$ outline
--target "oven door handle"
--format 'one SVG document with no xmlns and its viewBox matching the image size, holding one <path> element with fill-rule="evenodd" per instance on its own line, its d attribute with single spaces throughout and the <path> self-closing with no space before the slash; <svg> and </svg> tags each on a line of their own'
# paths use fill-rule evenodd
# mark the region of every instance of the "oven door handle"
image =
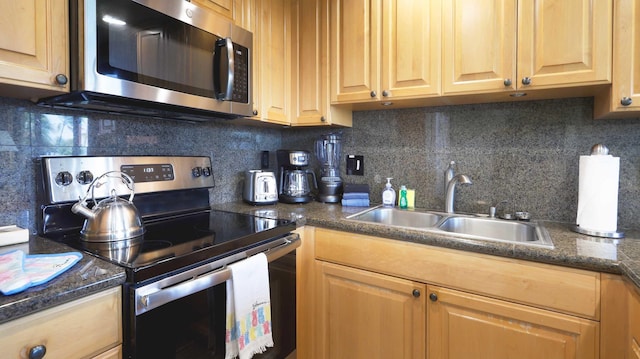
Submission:
<svg viewBox="0 0 640 359">
<path fill-rule="evenodd" d="M 196 276 L 191 279 L 163 288 L 153 288 L 144 294 L 145 290 L 136 290 L 135 296 L 136 316 L 170 302 L 217 285 L 223 283 L 231 278 L 231 270 L 225 266 L 222 268 Z M 282 244 L 262 251 L 261 250 L 247 251 L 247 257 L 260 253 L 265 253 L 269 263 L 293 251 L 301 245 L 300 237 L 296 235 L 287 237 Z"/>
</svg>

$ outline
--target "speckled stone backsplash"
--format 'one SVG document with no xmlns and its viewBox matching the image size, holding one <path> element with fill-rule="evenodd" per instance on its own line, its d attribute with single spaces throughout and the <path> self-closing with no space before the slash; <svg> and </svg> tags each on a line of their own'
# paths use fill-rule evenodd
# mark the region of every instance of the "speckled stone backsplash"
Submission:
<svg viewBox="0 0 640 359">
<path fill-rule="evenodd" d="M 372 202 L 380 203 L 386 177 L 392 177 L 395 190 L 401 185 L 416 189 L 416 207 L 444 210 L 444 172 L 450 160 L 457 162 L 457 173 L 466 174 L 472 179 L 474 185 L 458 187 L 455 208 L 459 212 L 487 213 L 491 205 L 506 199 L 510 211 L 522 210 L 530 212 L 533 218 L 575 222 L 578 193 L 579 156 L 589 154 L 592 145 L 602 143 L 609 147 L 611 154 L 620 157 L 620 169 L 618 227 L 637 227 L 640 216 L 640 123 L 638 119 L 614 120 L 592 120 L 593 102 L 591 98 L 555 100 L 357 112 L 353 115 L 353 128 L 342 130 L 344 154 L 364 155 L 364 176 L 345 176 L 344 159 L 341 170 L 345 182 L 370 184 Z M 297 138 L 300 146 L 313 141 Z"/>
<path fill-rule="evenodd" d="M 392 178 L 396 189 L 403 184 L 416 190 L 416 207 L 442 210 L 444 203 L 443 172 L 450 160 L 456 161 L 458 172 L 469 175 L 474 184 L 457 189 L 456 211 L 486 213 L 490 205 L 507 199 L 509 210 L 528 210 L 534 218 L 575 222 L 578 190 L 578 156 L 588 153 L 593 144 L 602 143 L 608 146 L 612 154 L 621 158 L 618 226 L 638 228 L 637 220 L 640 212 L 640 124 L 639 119 L 592 121 L 592 98 L 557 100 L 356 112 L 353 116 L 353 128 L 343 129 L 343 158 L 341 168 L 344 182 L 367 183 L 371 186 L 372 204 L 379 203 L 386 176 Z M 15 224 L 35 229 L 35 158 L 44 155 L 204 155 L 212 157 L 216 186 L 212 191 L 212 203 L 241 200 L 242 171 L 259 167 L 260 151 L 271 150 L 271 166 L 275 169 L 275 150 L 279 148 L 306 149 L 312 151 L 314 140 L 321 134 L 341 130 L 330 128 L 269 128 L 237 125 L 223 120 L 195 124 L 116 115 L 56 110 L 38 107 L 27 101 L 0 98 L 0 225 Z M 345 176 L 345 154 L 364 155 L 365 176 Z"/>
</svg>

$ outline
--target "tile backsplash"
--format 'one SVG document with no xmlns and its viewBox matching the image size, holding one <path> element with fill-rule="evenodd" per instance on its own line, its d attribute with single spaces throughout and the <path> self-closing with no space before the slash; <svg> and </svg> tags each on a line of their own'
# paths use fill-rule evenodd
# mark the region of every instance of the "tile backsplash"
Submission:
<svg viewBox="0 0 640 359">
<path fill-rule="evenodd" d="M 578 163 L 580 155 L 587 154 L 593 144 L 602 143 L 608 146 L 612 154 L 621 158 L 618 223 L 621 228 L 638 227 L 636 220 L 640 207 L 640 142 L 640 122 L 636 119 L 596 121 L 592 119 L 592 98 L 582 98 L 540 101 L 354 112 L 352 128 L 275 128 L 235 125 L 233 121 L 217 120 L 206 123 L 192 123 L 77 111 L 67 111 L 38 107 L 27 101 L 0 98 L 0 225 L 15 224 L 35 229 L 35 158 L 45 155 L 206 155 L 212 158 L 216 185 L 212 192 L 212 202 L 221 203 L 241 199 L 242 171 L 260 167 L 260 151 L 271 151 L 271 166 L 275 171 L 275 150 L 279 148 L 313 149 L 313 142 L 320 134 L 341 131 L 343 136 L 343 159 L 340 164 L 344 182 L 369 183 L 373 203 L 379 203 L 385 177 L 392 177 L 395 188 L 403 184 L 416 189 L 416 205 L 421 208 L 442 209 L 444 204 L 444 170 L 451 159 L 457 161 L 458 173 L 468 174 L 475 184 L 458 188 L 455 210 L 465 212 L 487 212 L 490 205 L 506 199 L 511 209 L 529 211 L 533 218 L 575 222 L 578 191 Z M 346 176 L 344 159 L 347 154 L 364 155 L 365 176 Z"/>
</svg>

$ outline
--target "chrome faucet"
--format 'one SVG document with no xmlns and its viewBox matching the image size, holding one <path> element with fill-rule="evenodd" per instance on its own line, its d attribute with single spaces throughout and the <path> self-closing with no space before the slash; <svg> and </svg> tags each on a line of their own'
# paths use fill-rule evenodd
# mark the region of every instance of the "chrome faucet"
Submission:
<svg viewBox="0 0 640 359">
<path fill-rule="evenodd" d="M 466 185 L 471 185 L 472 183 L 471 179 L 466 175 L 460 174 L 454 176 L 447 184 L 446 196 L 445 201 L 445 213 L 454 213 L 454 209 L 455 189 L 457 184 Z"/>
</svg>

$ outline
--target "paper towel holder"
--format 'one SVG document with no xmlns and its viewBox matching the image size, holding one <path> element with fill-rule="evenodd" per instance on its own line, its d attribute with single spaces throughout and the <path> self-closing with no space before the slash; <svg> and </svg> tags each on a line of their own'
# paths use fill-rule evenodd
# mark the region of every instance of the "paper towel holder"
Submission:
<svg viewBox="0 0 640 359">
<path fill-rule="evenodd" d="M 586 235 L 607 238 L 612 238 L 617 239 L 624 238 L 624 232 L 607 232 L 592 230 L 585 229 L 576 224 L 570 228 L 572 231 Z M 594 144 L 591 149 L 591 155 L 609 155 L 609 149 L 605 145 L 601 144 Z"/>
</svg>

